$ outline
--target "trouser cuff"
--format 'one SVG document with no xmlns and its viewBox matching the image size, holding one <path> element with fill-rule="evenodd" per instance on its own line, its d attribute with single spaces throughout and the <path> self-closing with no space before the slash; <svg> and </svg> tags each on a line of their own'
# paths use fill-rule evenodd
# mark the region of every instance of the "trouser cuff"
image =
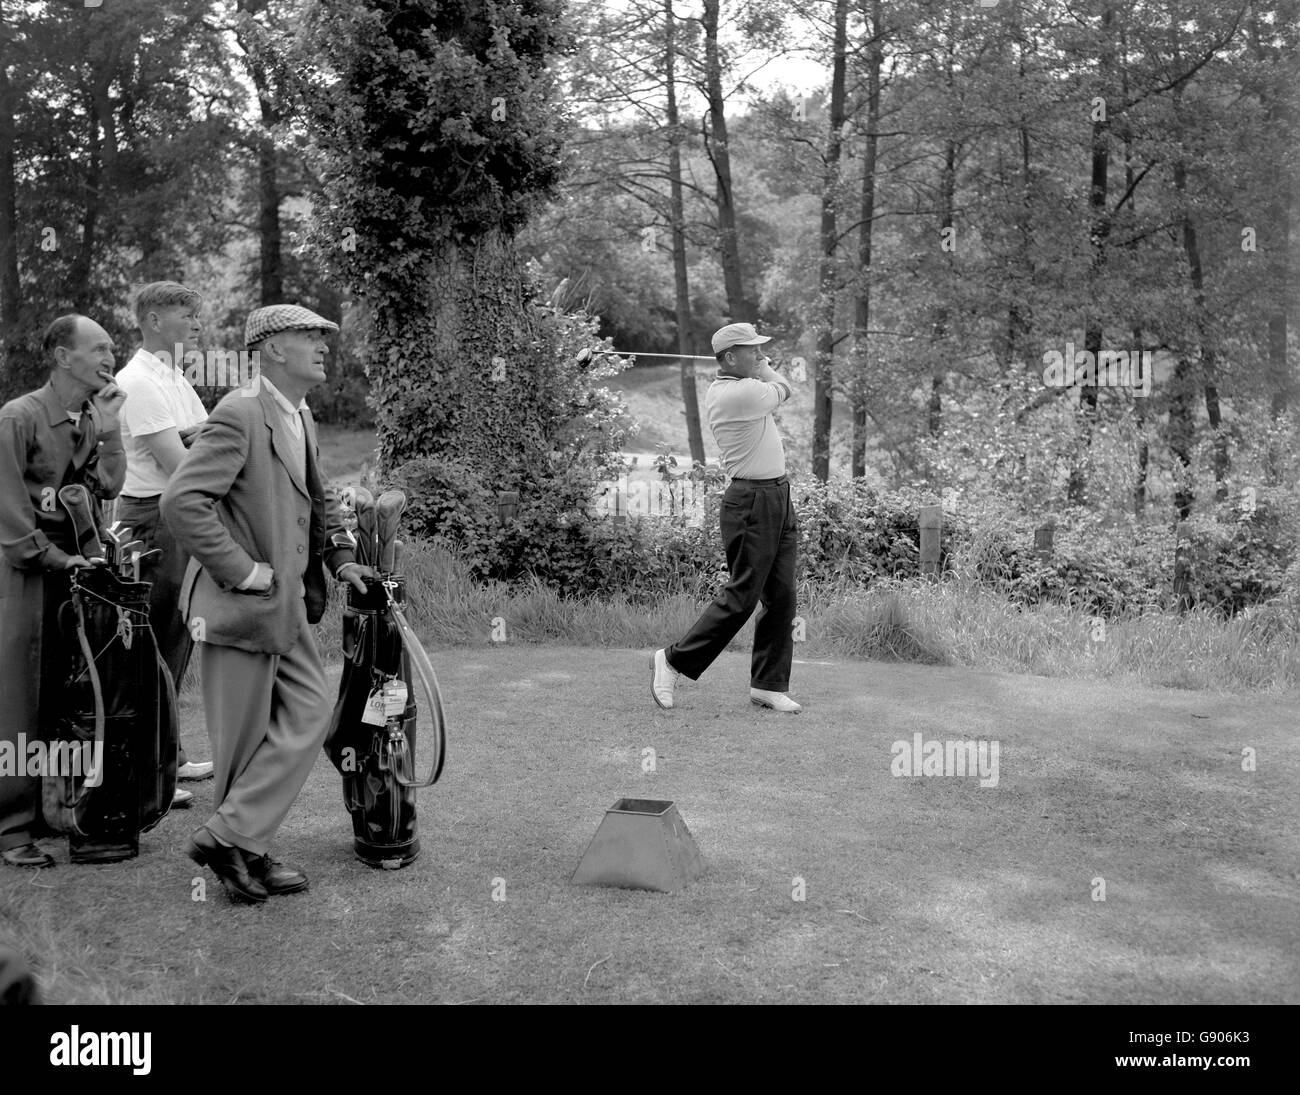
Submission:
<svg viewBox="0 0 1300 1095">
<path fill-rule="evenodd" d="M 263 842 L 255 840 L 235 831 L 216 814 L 204 824 L 206 828 L 217 837 L 229 844 L 236 846 L 242 851 L 255 856 L 265 856 L 269 850 L 269 845 Z"/>
</svg>

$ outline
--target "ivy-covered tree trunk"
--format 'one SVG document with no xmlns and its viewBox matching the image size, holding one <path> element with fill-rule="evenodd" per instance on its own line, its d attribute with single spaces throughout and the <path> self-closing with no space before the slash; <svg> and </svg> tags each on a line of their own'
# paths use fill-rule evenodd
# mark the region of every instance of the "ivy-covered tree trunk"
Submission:
<svg viewBox="0 0 1300 1095">
<path fill-rule="evenodd" d="M 504 6 L 481 0 L 449 5 L 427 0 L 360 0 L 343 6 L 318 0 L 306 6 L 300 47 L 301 98 L 308 109 L 327 201 L 316 213 L 316 247 L 363 302 L 370 326 L 367 363 L 384 472 L 417 457 L 448 457 L 470 467 L 487 486 L 513 486 L 522 472 L 544 465 L 550 448 L 546 385 L 559 367 L 555 340 L 542 337 L 540 312 L 515 251 L 514 235 L 554 190 L 559 177 L 562 122 L 550 69 L 560 49 L 560 0 L 535 0 Z"/>
<path fill-rule="evenodd" d="M 527 468 L 545 462 L 549 446 L 543 412 L 548 365 L 537 352 L 542 336 L 527 305 L 530 294 L 524 271 L 510 240 L 499 232 L 460 243 L 449 241 L 430 253 L 423 295 L 384 293 L 384 286 L 371 302 L 372 340 L 368 366 L 380 443 L 380 463 L 386 471 L 418 456 L 458 459 L 478 468 L 490 485 L 509 486 Z"/>
</svg>

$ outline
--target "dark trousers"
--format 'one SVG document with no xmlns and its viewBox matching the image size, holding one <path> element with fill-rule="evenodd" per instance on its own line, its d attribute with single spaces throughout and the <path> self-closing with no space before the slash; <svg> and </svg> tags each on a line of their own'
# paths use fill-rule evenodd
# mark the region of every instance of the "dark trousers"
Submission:
<svg viewBox="0 0 1300 1095">
<path fill-rule="evenodd" d="M 178 693 L 184 678 L 193 649 L 193 642 L 185 621 L 178 611 L 180 591 L 189 558 L 175 541 L 161 516 L 158 498 L 138 499 L 122 496 L 117 503 L 115 518 L 131 531 L 131 537 L 145 542 L 144 550 L 159 549 L 161 553 L 141 561 L 141 580 L 152 583 L 150 594 L 150 622 L 160 654 L 170 672 Z M 188 758 L 178 739 L 177 766 L 188 764 Z"/>
<path fill-rule="evenodd" d="M 796 611 L 795 567 L 797 544 L 797 526 L 786 477 L 775 480 L 733 480 L 723 495 L 720 518 L 721 533 L 730 573 L 730 580 L 683 638 L 665 650 L 669 666 L 695 681 L 742 628 L 760 602 L 764 606 L 756 624 L 751 667 L 751 687 L 779 692 L 788 690 L 793 654 L 792 626 Z"/>
</svg>

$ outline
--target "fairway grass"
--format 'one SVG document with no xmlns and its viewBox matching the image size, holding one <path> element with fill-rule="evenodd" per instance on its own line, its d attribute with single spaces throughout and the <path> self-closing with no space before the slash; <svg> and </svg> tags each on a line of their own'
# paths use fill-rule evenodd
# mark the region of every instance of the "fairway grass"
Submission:
<svg viewBox="0 0 1300 1095">
<path fill-rule="evenodd" d="M 46 872 L 0 869 L 0 937 L 11 937 L 34 965 L 49 1003 L 951 1002 L 955 1003 L 1300 1003 L 1300 811 L 1294 791 L 1300 771 L 1300 697 L 1290 694 L 1249 698 L 908 664 L 810 659 L 796 664 L 792 692 L 806 709 L 793 717 L 755 708 L 747 700 L 747 655 L 726 653 L 698 683 L 683 682 L 673 712 L 652 705 L 645 650 L 483 644 L 430 650 L 447 700 L 450 752 L 442 782 L 420 794 L 421 859 L 403 872 L 376 872 L 355 861 L 337 776 L 322 755 L 282 830 L 276 853 L 309 872 L 311 891 L 251 908 L 231 905 L 210 872 L 198 872 L 180 849 L 212 808 L 213 782 L 190 784 L 197 801 L 142 837 L 142 856 L 125 864 L 72 867 L 58 842 L 48 842 L 60 865 Z M 706 875 L 677 895 L 571 886 L 568 880 L 607 808 L 622 795 L 675 801 L 706 859 Z M 981 788 L 977 777 L 893 777 L 891 745 L 919 733 L 927 740 L 981 739 L 1000 743 L 998 786 Z M 193 758 L 208 756 L 197 693 L 183 696 L 183 730 Z M 1245 747 L 1255 750 L 1255 771 L 1242 770 Z"/>
</svg>

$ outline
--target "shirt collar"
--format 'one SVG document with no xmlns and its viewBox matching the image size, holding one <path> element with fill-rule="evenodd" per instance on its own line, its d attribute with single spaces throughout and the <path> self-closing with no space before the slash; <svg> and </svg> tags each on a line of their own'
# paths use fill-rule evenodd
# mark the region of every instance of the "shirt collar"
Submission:
<svg viewBox="0 0 1300 1095">
<path fill-rule="evenodd" d="M 72 421 L 69 416 L 75 413 L 79 416 L 81 412 L 71 412 L 63 405 L 54 390 L 52 379 L 36 392 L 37 397 L 44 407 L 49 425 Z M 82 411 L 86 410 L 86 404 L 83 404 Z"/>
<path fill-rule="evenodd" d="M 266 387 L 284 414 L 292 416 L 306 407 L 305 398 L 300 401 L 297 407 L 293 406 L 271 381 L 263 373 L 260 377 L 260 383 Z"/>
<path fill-rule="evenodd" d="M 161 359 L 141 346 L 135 352 L 131 360 L 138 360 L 146 366 L 158 372 L 170 375 L 178 372 L 183 375 L 184 371 L 180 362 L 173 362 L 170 367 Z"/>
</svg>

